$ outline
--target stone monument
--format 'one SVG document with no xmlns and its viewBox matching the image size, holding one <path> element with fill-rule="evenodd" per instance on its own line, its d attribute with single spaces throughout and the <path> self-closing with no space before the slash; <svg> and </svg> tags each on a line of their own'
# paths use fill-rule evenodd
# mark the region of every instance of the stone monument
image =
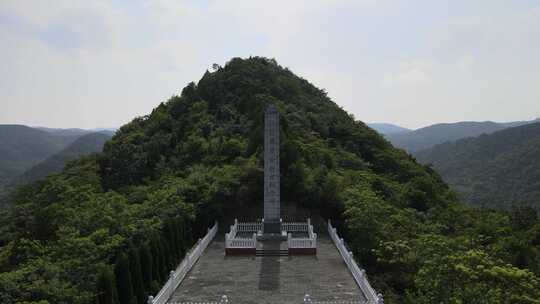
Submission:
<svg viewBox="0 0 540 304">
<path fill-rule="evenodd" d="M 240 222 L 236 219 L 230 227 L 230 232 L 225 234 L 225 255 L 253 254 L 257 256 L 287 256 L 291 254 L 300 255 L 315 255 L 317 251 L 317 236 L 309 218 L 304 222 L 281 222 L 280 197 L 280 117 L 275 105 L 270 104 L 265 107 L 264 128 L 264 216 L 262 222 Z M 264 259 L 261 270 L 279 268 L 279 264 L 273 264 Z M 245 236 L 252 232 L 252 238 Z"/>
<path fill-rule="evenodd" d="M 280 203 L 280 183 L 279 136 L 280 131 L 279 126 L 279 114 L 275 105 L 269 104 L 265 110 L 265 122 L 264 145 L 264 221 L 263 228 L 264 234 L 281 234 Z"/>
</svg>

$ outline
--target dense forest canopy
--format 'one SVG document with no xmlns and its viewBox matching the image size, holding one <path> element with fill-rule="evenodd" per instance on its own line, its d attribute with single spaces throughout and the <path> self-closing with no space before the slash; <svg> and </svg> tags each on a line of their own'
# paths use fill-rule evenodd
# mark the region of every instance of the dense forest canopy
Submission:
<svg viewBox="0 0 540 304">
<path fill-rule="evenodd" d="M 156 107 L 149 115 L 137 118 L 120 129 L 101 153 L 74 161 L 60 173 L 19 189 L 11 197 L 11 208 L 1 216 L 0 303 L 144 303 L 144 295 L 156 292 L 166 273 L 214 220 L 225 222 L 248 207 L 262 205 L 263 108 L 268 103 L 276 104 L 282 117 L 281 154 L 282 194 L 285 204 L 299 204 L 314 215 L 332 219 L 343 234 L 359 263 L 366 267 L 371 281 L 385 296 L 385 303 L 537 303 L 540 297 L 539 268 L 540 224 L 535 212 L 519 208 L 509 212 L 472 209 L 458 203 L 456 197 L 434 170 L 418 163 L 404 151 L 395 148 L 377 133 L 332 102 L 324 92 L 270 59 L 256 57 L 245 59 L 235 58 L 213 72 L 206 72 L 199 82 L 188 84 L 181 93 Z"/>
<path fill-rule="evenodd" d="M 430 149 L 418 152 L 415 156 L 423 163 L 431 163 L 444 179 L 460 193 L 465 201 L 478 206 L 504 208 L 508 209 L 513 205 L 528 205 L 540 211 L 540 123 L 534 123 L 503 130 L 487 135 L 483 135 L 476 138 L 469 138 L 438 145 Z"/>
</svg>

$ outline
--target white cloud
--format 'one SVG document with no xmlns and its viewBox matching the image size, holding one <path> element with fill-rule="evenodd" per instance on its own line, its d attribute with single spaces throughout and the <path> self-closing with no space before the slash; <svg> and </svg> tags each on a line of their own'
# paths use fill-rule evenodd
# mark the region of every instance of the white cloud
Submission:
<svg viewBox="0 0 540 304">
<path fill-rule="evenodd" d="M 433 63 L 425 60 L 407 60 L 399 63 L 397 70 L 385 75 L 382 81 L 382 87 L 395 86 L 423 86 L 432 84 L 433 80 L 432 72 L 433 70 Z"/>
<path fill-rule="evenodd" d="M 234 56 L 261 55 L 271 57 L 327 91 L 334 100 L 362 120 L 394 122 L 413 127 L 435 122 L 471 119 L 509 120 L 540 116 L 540 92 L 537 85 L 540 80 L 540 6 L 530 7 L 520 3 L 454 1 L 441 9 L 441 4 L 368 0 L 360 1 L 345 0 L 279 1 L 268 2 L 244 0 L 207 2 L 164 0 L 128 2 L 58 0 L 54 1 L 16 1 L 0 0 L 0 57 L 4 63 L 0 67 L 0 123 L 22 123 L 63 127 L 117 126 L 137 115 L 143 115 L 191 81 L 197 80 L 212 63 L 223 63 Z M 440 111 L 446 107 L 466 110 L 456 111 Z"/>
<path fill-rule="evenodd" d="M 459 70 L 465 72 L 469 70 L 474 64 L 475 62 L 475 58 L 473 55 L 469 54 L 464 54 L 466 55 L 461 56 L 457 63 L 457 66 Z"/>
</svg>

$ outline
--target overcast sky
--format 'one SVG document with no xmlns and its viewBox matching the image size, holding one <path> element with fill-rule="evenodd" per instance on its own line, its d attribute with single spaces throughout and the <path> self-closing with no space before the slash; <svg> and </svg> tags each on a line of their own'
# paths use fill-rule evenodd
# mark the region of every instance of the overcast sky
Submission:
<svg viewBox="0 0 540 304">
<path fill-rule="evenodd" d="M 147 114 L 158 104 L 179 92 L 189 81 L 197 81 L 214 62 L 222 65 L 232 57 L 265 56 L 274 58 L 282 65 L 327 91 L 335 102 L 364 122 L 389 122 L 413 128 L 440 122 L 471 120 L 511 121 L 532 119 L 540 116 L 540 1 L 457 0 L 445 1 L 337 0 L 275 1 L 188 1 L 170 0 L 148 1 L 0 0 L 0 124 L 15 123 L 37 126 L 94 128 L 120 126 L 135 117 Z"/>
</svg>

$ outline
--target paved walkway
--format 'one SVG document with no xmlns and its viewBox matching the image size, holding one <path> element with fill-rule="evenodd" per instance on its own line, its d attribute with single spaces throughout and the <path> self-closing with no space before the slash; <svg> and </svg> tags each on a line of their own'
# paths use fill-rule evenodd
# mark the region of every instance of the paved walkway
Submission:
<svg viewBox="0 0 540 304">
<path fill-rule="evenodd" d="M 230 304 L 251 303 L 257 304 L 268 303 L 289 303 L 300 304 L 306 293 L 310 295 L 313 301 L 354 301 L 359 304 L 364 298 L 334 245 L 327 236 L 320 236 L 318 240 L 318 256 L 260 257 L 245 256 L 239 257 L 224 256 L 224 243 L 222 236 L 212 242 L 203 255 L 178 288 L 169 302 L 174 303 L 217 301 L 223 294 L 227 295 Z"/>
</svg>

